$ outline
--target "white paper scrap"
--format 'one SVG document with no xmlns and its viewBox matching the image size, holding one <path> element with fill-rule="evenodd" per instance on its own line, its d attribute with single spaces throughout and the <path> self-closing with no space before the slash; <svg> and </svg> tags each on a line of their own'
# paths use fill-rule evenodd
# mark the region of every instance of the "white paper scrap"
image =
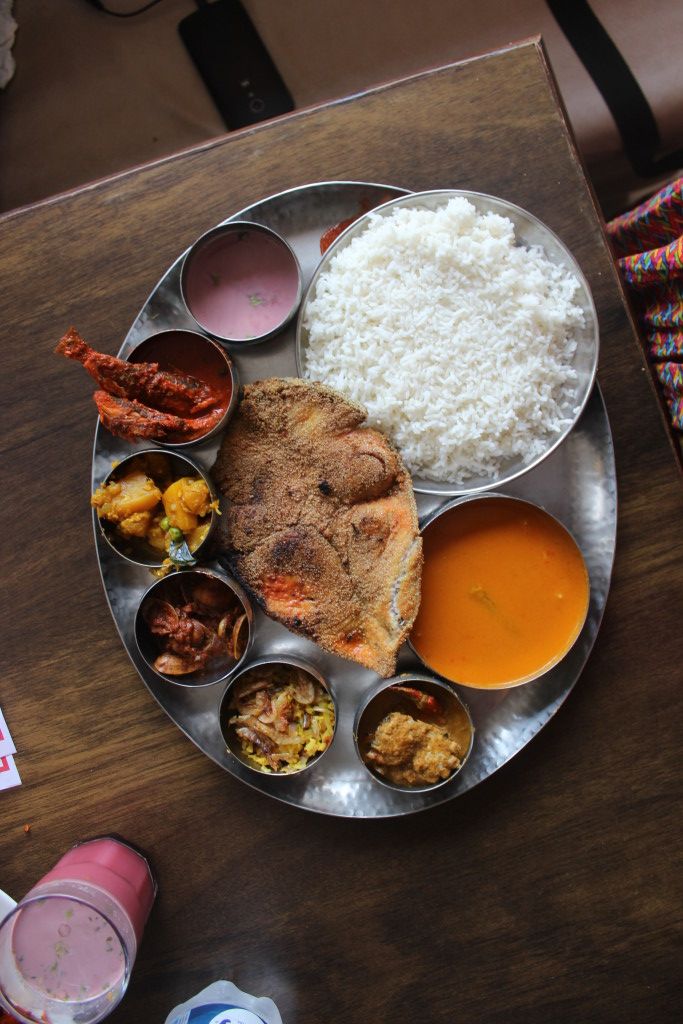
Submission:
<svg viewBox="0 0 683 1024">
<path fill-rule="evenodd" d="M 8 729 L 1 708 L 0 710 L 0 758 L 15 753 L 16 749 Z"/>
<path fill-rule="evenodd" d="M 0 790 L 8 789 L 21 784 L 21 779 L 12 755 L 7 755 L 0 758 Z"/>
</svg>

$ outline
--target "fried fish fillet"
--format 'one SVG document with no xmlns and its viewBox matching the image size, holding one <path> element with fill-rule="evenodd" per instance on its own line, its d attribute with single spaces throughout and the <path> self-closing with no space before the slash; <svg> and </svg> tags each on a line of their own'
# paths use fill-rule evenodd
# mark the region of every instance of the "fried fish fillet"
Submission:
<svg viewBox="0 0 683 1024">
<path fill-rule="evenodd" d="M 327 386 L 298 379 L 273 378 L 245 386 L 242 401 L 224 437 L 212 475 L 229 504 L 222 518 L 223 543 L 232 572 L 269 615 L 333 653 L 351 659 L 385 677 L 394 673 L 397 651 L 410 631 L 419 606 L 422 546 L 410 476 L 400 457 L 381 432 L 362 425 L 367 411 Z"/>
</svg>

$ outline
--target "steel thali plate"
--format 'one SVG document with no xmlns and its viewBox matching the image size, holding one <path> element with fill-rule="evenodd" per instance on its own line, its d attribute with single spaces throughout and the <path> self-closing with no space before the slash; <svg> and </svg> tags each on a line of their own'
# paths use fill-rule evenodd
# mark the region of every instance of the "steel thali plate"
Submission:
<svg viewBox="0 0 683 1024">
<path fill-rule="evenodd" d="M 298 776 L 259 775 L 238 762 L 225 748 L 217 714 L 227 681 L 200 688 L 173 685 L 158 677 L 141 658 L 134 639 L 134 619 L 142 596 L 153 580 L 148 571 L 119 558 L 102 539 L 94 518 L 95 541 L 105 593 L 121 639 L 143 682 L 170 718 L 203 752 L 232 775 L 265 794 L 305 809 L 334 816 L 368 818 L 397 816 L 422 810 L 456 797 L 483 781 L 523 748 L 554 715 L 578 679 L 597 636 L 609 589 L 616 538 L 616 481 L 613 448 L 608 418 L 597 384 L 580 419 L 565 441 L 541 465 L 496 490 L 537 502 L 566 525 L 580 545 L 591 580 L 590 606 L 585 626 L 571 651 L 555 668 L 535 682 L 506 690 L 485 691 L 456 687 L 471 713 L 475 729 L 474 748 L 465 766 L 451 781 L 429 793 L 396 792 L 373 779 L 358 760 L 353 740 L 354 716 L 363 696 L 378 679 L 374 673 L 328 653 L 254 609 L 255 639 L 246 664 L 264 655 L 291 654 L 309 661 L 326 677 L 338 703 L 338 718 L 334 742 L 322 760 Z M 305 289 L 320 261 L 319 236 L 333 224 L 358 214 L 361 210 L 404 194 L 406 190 L 385 185 L 351 182 L 323 182 L 288 190 L 233 213 L 227 220 L 249 220 L 270 227 L 288 240 L 301 264 Z M 180 299 L 179 278 L 183 253 L 160 279 L 131 328 L 118 354 L 123 358 L 143 339 L 163 329 L 198 329 Z M 229 349 L 243 383 L 271 376 L 297 376 L 294 322 L 283 334 L 260 345 Z M 92 481 L 94 489 L 110 470 L 112 462 L 130 454 L 136 446 L 115 438 L 98 425 L 94 443 Z M 220 437 L 187 450 L 187 455 L 207 470 L 213 465 Z M 418 513 L 422 519 L 445 502 L 445 496 L 417 494 Z M 406 644 L 399 655 L 397 672 L 423 668 Z"/>
</svg>

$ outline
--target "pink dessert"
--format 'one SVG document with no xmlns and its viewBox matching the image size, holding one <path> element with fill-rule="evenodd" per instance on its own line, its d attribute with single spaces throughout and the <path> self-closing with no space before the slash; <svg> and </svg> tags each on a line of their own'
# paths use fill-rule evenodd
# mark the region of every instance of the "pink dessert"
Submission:
<svg viewBox="0 0 683 1024">
<path fill-rule="evenodd" d="M 211 334 L 227 340 L 244 341 L 268 335 L 286 321 L 295 308 L 299 295 L 299 272 L 295 257 L 285 243 L 271 232 L 254 227 L 236 226 L 209 238 L 191 253 L 183 273 L 183 285 L 187 306 L 198 323 Z"/>
</svg>

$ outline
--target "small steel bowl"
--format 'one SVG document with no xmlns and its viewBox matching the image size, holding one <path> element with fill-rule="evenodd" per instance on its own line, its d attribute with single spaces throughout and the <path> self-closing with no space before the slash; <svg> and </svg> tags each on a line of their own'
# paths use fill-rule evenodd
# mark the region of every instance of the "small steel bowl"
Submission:
<svg viewBox="0 0 683 1024">
<path fill-rule="evenodd" d="M 509 681 L 491 685 L 478 684 L 461 679 L 452 679 L 450 675 L 427 662 L 409 636 L 408 641 L 409 646 L 428 671 L 438 672 L 443 677 L 460 686 L 478 690 L 496 690 L 514 688 L 540 679 L 560 663 L 573 647 L 581 633 L 588 614 L 590 602 L 590 577 L 580 546 L 567 527 L 557 518 L 540 505 L 525 499 L 496 492 L 487 492 L 454 499 L 428 515 L 421 523 L 422 536 L 432 523 L 455 508 L 472 502 L 485 503 L 492 501 L 504 501 L 526 506 L 549 517 L 574 543 L 582 561 L 586 574 L 586 605 L 575 632 L 569 639 L 565 647 L 551 660 L 536 671 L 526 676 Z"/>
<path fill-rule="evenodd" d="M 144 594 L 136 613 L 134 631 L 139 653 L 151 670 L 159 677 L 172 684 L 191 688 L 211 685 L 229 678 L 244 662 L 253 641 L 253 613 L 251 605 L 244 591 L 234 580 L 217 571 L 200 568 L 172 574 L 153 583 Z M 163 650 L 151 632 L 145 618 L 145 610 L 151 600 L 165 600 L 177 605 L 188 603 L 197 587 L 208 581 L 214 583 L 234 597 L 246 616 L 246 642 L 239 658 L 235 660 L 228 656 L 211 662 L 204 668 L 183 675 L 165 673 L 155 667 L 155 660 Z"/>
<path fill-rule="evenodd" d="M 93 514 L 102 537 L 115 553 L 134 564 L 157 569 L 161 568 L 166 555 L 160 558 L 160 552 L 140 539 L 123 537 L 117 531 L 115 525 L 97 516 L 97 510 L 93 507 Z M 184 455 L 164 449 L 144 449 L 133 453 L 117 463 L 102 481 L 100 486 L 104 486 L 124 476 L 132 461 L 146 455 L 155 455 L 162 456 L 170 462 L 174 481 L 184 476 L 201 477 L 207 485 L 212 500 L 217 500 L 217 493 L 209 475 L 195 462 Z M 218 521 L 218 513 L 212 509 L 208 534 L 192 554 L 196 560 L 200 557 L 215 529 Z"/>
<path fill-rule="evenodd" d="M 357 711 L 354 724 L 354 742 L 357 754 L 365 769 L 376 781 L 395 791 L 411 793 L 429 792 L 448 784 L 460 773 L 469 756 L 474 742 L 474 727 L 469 710 L 449 683 L 418 672 L 406 672 L 390 679 L 378 682 L 369 692 Z M 365 756 L 370 744 L 370 736 L 385 716 L 395 710 L 400 710 L 420 720 L 435 722 L 429 713 L 420 711 L 410 698 L 396 690 L 397 686 L 410 687 L 438 700 L 462 731 L 464 752 L 459 766 L 449 776 L 434 783 L 417 786 L 400 785 L 392 782 L 366 761 Z"/>
<path fill-rule="evenodd" d="M 206 366 L 213 377 L 224 377 L 230 389 L 230 395 L 224 414 L 213 428 L 191 439 L 174 442 L 166 440 L 157 443 L 174 450 L 183 449 L 204 442 L 224 429 L 237 407 L 239 395 L 239 379 L 237 369 L 225 349 L 204 334 L 189 330 L 173 329 L 159 332 L 148 337 L 135 346 L 127 356 L 127 361 L 131 363 L 158 363 L 162 370 L 171 368 L 180 370 L 207 383 L 212 383 L 197 371 L 197 355 Z"/>
<path fill-rule="evenodd" d="M 261 343 L 279 334 L 294 318 L 301 302 L 303 287 L 301 267 L 293 249 L 283 237 L 264 225 L 247 221 L 231 221 L 213 228 L 204 234 L 190 247 L 183 260 L 180 276 L 180 293 L 187 311 L 201 329 L 221 343 L 243 347 Z M 188 281 L 191 270 L 200 253 L 205 252 L 211 247 L 218 245 L 221 239 L 246 232 L 265 235 L 278 243 L 287 254 L 296 273 L 298 283 L 294 301 L 283 317 L 268 330 L 259 335 L 246 338 L 238 338 L 226 333 L 218 332 L 198 317 L 193 310 L 188 295 Z M 216 287 L 221 286 L 216 281 Z"/>
<path fill-rule="evenodd" d="M 284 655 L 262 657 L 252 662 L 232 677 L 221 700 L 219 715 L 221 731 L 229 753 L 247 768 L 259 774 L 274 778 L 290 778 L 301 775 L 324 757 L 334 742 L 338 718 L 338 706 L 334 695 L 327 681 L 315 667 L 305 661 L 293 656 Z M 315 755 L 300 769 L 286 772 L 266 771 L 251 762 L 241 749 L 240 741 L 229 723 L 231 714 L 229 707 L 232 691 L 238 680 L 256 668 L 268 665 L 282 665 L 295 667 L 305 672 L 321 685 L 332 699 L 335 714 L 333 739 L 325 750 Z"/>
</svg>

